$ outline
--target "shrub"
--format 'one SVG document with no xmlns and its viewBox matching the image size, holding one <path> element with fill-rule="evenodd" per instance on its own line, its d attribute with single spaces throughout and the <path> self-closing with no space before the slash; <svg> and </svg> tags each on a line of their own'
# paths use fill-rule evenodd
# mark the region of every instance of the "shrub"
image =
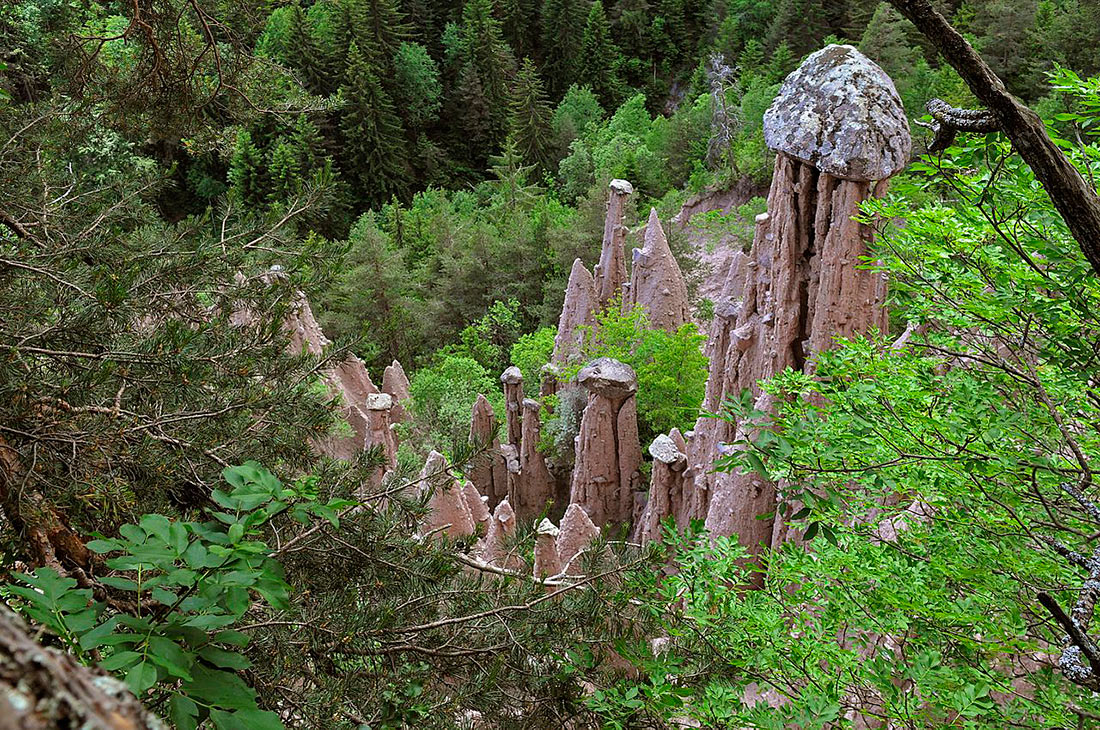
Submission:
<svg viewBox="0 0 1100 730">
<path fill-rule="evenodd" d="M 304 525 L 319 515 L 338 527 L 337 510 L 352 503 L 342 501 L 318 502 L 312 478 L 287 486 L 254 462 L 224 470 L 223 476 L 232 491 L 214 490 L 210 496 L 218 508 L 207 510 L 211 519 L 201 522 L 186 522 L 146 513 L 137 524 L 122 525 L 119 538 L 93 540 L 87 547 L 97 553 L 114 555 L 104 562 L 113 574 L 98 578 L 98 582 L 137 604 L 150 603 L 150 610 L 133 614 L 117 611 L 111 601 L 94 600 L 92 589 L 76 589 L 77 581 L 44 567 L 31 574 L 14 573 L 21 585 L 9 585 L 1 589 L 17 610 L 54 632 L 79 661 L 119 674 L 137 697 L 153 708 L 167 702 L 167 713 L 177 729 L 193 730 L 208 718 L 215 727 L 266 730 L 284 727 L 277 714 L 258 708 L 256 692 L 237 674 L 252 664 L 242 652 L 251 637 L 233 628 L 253 606 L 253 591 L 275 609 L 289 609 L 288 589 L 281 566 L 259 535 L 274 518 L 285 513 Z"/>
<path fill-rule="evenodd" d="M 704 394 L 709 362 L 701 350 L 706 338 L 693 323 L 687 323 L 675 332 L 651 329 L 644 311 L 639 304 L 625 313 L 614 299 L 606 309 L 596 315 L 596 325 L 585 328 L 581 363 L 600 357 L 610 357 L 630 365 L 638 377 L 637 405 L 640 435 L 644 443 L 673 428 L 690 429 L 697 418 Z M 574 378 L 582 365 L 576 365 L 562 374 L 565 379 Z"/>
<path fill-rule="evenodd" d="M 504 403 L 499 381 L 473 358 L 445 353 L 434 365 L 417 371 L 411 380 L 410 389 L 415 426 L 421 446 L 450 454 L 455 443 L 466 443 L 472 408 L 479 394 L 484 394 L 490 401 L 497 415 L 503 415 Z"/>
<path fill-rule="evenodd" d="M 554 342 L 557 331 L 555 327 L 543 327 L 534 332 L 521 336 L 511 348 L 511 363 L 521 369 L 529 393 L 534 392 L 541 380 L 540 372 L 543 365 L 549 362 L 553 354 Z"/>
</svg>

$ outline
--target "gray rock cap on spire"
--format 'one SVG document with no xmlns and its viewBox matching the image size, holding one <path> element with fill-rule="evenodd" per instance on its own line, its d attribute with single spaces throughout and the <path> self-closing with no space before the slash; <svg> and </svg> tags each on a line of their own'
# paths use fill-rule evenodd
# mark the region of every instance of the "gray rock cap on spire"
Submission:
<svg viewBox="0 0 1100 730">
<path fill-rule="evenodd" d="M 776 98 L 764 115 L 764 137 L 768 147 L 810 164 L 822 171 L 843 179 L 869 181 L 887 179 L 907 166 L 912 146 L 908 120 L 894 84 L 884 71 L 851 45 L 831 45 L 809 56 L 803 64 L 786 78 Z"/>
</svg>

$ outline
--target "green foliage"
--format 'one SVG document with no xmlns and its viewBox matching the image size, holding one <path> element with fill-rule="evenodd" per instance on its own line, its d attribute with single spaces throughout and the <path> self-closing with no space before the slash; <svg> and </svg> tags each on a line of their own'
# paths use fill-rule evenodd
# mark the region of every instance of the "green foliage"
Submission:
<svg viewBox="0 0 1100 730">
<path fill-rule="evenodd" d="M 419 441 L 425 449 L 432 449 L 445 453 L 452 453 L 456 444 L 464 444 L 468 437 L 472 408 L 479 394 L 488 397 L 495 413 L 504 414 L 503 394 L 498 379 L 474 359 L 459 355 L 443 354 L 435 365 L 418 370 L 412 377 L 410 388 L 415 427 L 418 431 Z"/>
<path fill-rule="evenodd" d="M 529 58 L 523 61 L 513 83 L 510 111 L 508 142 L 524 162 L 535 167 L 540 174 L 551 170 L 551 111 L 535 66 Z"/>
<path fill-rule="evenodd" d="M 788 371 L 764 384 L 776 408 L 771 414 L 754 411 L 752 392 L 726 403 L 726 417 L 747 434 L 716 469 L 758 472 L 785 485 L 776 516 L 803 536 L 750 562 L 735 538 L 666 534 L 679 568 L 672 578 L 639 575 L 632 593 L 644 596 L 655 613 L 683 606 L 666 621 L 671 650 L 663 656 L 640 655 L 639 663 L 654 688 L 658 678 L 686 679 L 692 693 L 627 693 L 623 684 L 589 703 L 609 720 L 690 717 L 707 727 L 829 727 L 872 697 L 876 717 L 917 727 L 1069 727 L 1099 710 L 1092 688 L 1074 685 L 1073 652 L 1026 674 L 1024 692 L 1009 658 L 1059 651 L 1065 640 L 1035 596 L 1045 591 L 1065 606 L 1074 604 L 1089 571 L 1064 556 L 1092 549 L 1092 466 L 1100 455 L 1093 345 L 1100 331 L 1100 284 L 1048 197 L 1005 140 L 991 136 L 963 139 L 939 158 L 914 163 L 915 178 L 891 198 L 865 203 L 866 217 L 905 223 L 883 227 L 874 255 L 890 275 L 894 309 L 903 321 L 929 325 L 901 348 L 879 339 L 858 338 L 818 355 L 814 376 Z M 1100 169 L 1097 150 L 1057 140 L 1087 177 Z M 788 699 L 776 709 L 745 700 L 751 683 L 766 677 L 768 686 Z M 763 590 L 740 588 L 755 579 Z"/>
<path fill-rule="evenodd" d="M 567 156 L 569 144 L 587 130 L 589 125 L 599 123 L 603 117 L 603 111 L 597 98 L 591 89 L 573 84 L 569 88 L 553 113 L 552 126 L 558 158 Z"/>
<path fill-rule="evenodd" d="M 550 362 L 554 347 L 554 343 L 557 332 L 556 327 L 543 327 L 533 332 L 520 336 L 512 347 L 510 354 L 510 362 L 522 371 L 525 383 L 534 384 L 541 382 L 541 368 Z"/>
<path fill-rule="evenodd" d="M 507 366 L 509 353 L 520 337 L 521 325 L 517 315 L 519 304 L 517 300 L 512 299 L 507 302 L 499 301 L 493 303 L 483 317 L 464 328 L 459 335 L 459 344 L 453 349 L 454 354 L 469 357 L 476 361 L 490 373 L 499 373 Z"/>
<path fill-rule="evenodd" d="M 248 131 L 240 130 L 237 136 L 236 145 L 230 163 L 229 177 L 231 197 L 244 207 L 260 205 L 265 199 L 266 182 L 264 178 L 261 153 L 254 144 Z"/>
<path fill-rule="evenodd" d="M 708 360 L 701 350 L 706 339 L 694 324 L 688 323 L 675 332 L 649 328 L 645 312 L 639 304 L 625 314 L 614 299 L 607 308 L 597 313 L 595 326 L 585 328 L 579 363 L 563 371 L 563 380 L 573 379 L 583 363 L 599 357 L 609 357 L 626 363 L 634 369 L 638 380 L 637 404 L 640 436 L 646 444 L 659 434 L 678 428 L 688 430 L 693 426 L 702 403 L 707 375 Z"/>
<path fill-rule="evenodd" d="M 48 568 L 39 568 L 32 574 L 15 574 L 21 584 L 1 588 L 24 614 L 54 633 L 79 660 L 118 674 L 135 695 L 151 705 L 165 707 L 175 728 L 194 728 L 209 718 L 214 727 L 259 730 L 284 727 L 276 713 L 259 709 L 257 694 L 239 674 L 252 665 L 243 652 L 251 638 L 235 628 L 254 604 L 253 592 L 276 610 L 289 607 L 289 592 L 281 567 L 262 538 L 264 527 L 284 513 L 303 525 L 320 516 L 338 526 L 337 510 L 352 503 L 335 500 L 319 503 L 313 479 L 304 479 L 287 486 L 257 464 L 249 463 L 222 472 L 230 491 L 214 490 L 210 496 L 218 508 L 208 508 L 209 520 L 198 522 L 175 520 L 156 514 L 145 514 L 137 524 L 122 525 L 119 538 L 102 538 L 88 543 L 89 550 L 109 556 L 104 564 L 112 572 L 97 581 L 136 606 L 151 602 L 152 608 L 132 614 L 118 611 L 110 601 L 96 601 L 90 589 L 76 589 L 77 581 Z"/>
<path fill-rule="evenodd" d="M 618 67 L 621 61 L 619 51 L 612 41 L 609 24 L 601 0 L 595 0 L 590 7 L 582 38 L 577 79 L 578 83 L 591 89 L 605 108 L 615 107 L 622 98 L 622 82 L 618 76 Z"/>
<path fill-rule="evenodd" d="M 394 58 L 395 76 L 394 86 L 397 104 L 408 121 L 411 129 L 423 129 L 436 119 L 442 103 L 442 88 L 438 67 L 425 48 L 419 44 L 405 42 L 400 45 Z"/>
<path fill-rule="evenodd" d="M 402 126 L 389 96 L 384 89 L 368 60 L 354 44 L 350 47 L 345 85 L 340 89 L 346 103 L 342 124 L 345 146 L 344 154 L 360 194 L 375 205 L 381 204 L 394 195 L 403 193 L 407 186 L 408 172 L 405 144 Z"/>
<path fill-rule="evenodd" d="M 487 149 L 480 151 L 482 156 L 492 151 L 503 142 L 506 136 L 509 104 L 509 89 L 507 79 L 513 72 L 515 61 L 510 48 L 504 40 L 499 22 L 494 15 L 494 0 L 468 0 L 463 8 L 461 31 L 461 53 L 460 60 L 465 74 L 469 74 L 468 87 L 471 91 L 476 88 L 483 99 L 486 130 Z"/>
<path fill-rule="evenodd" d="M 544 54 L 542 67 L 552 99 L 558 99 L 570 85 L 575 82 L 580 62 L 582 34 L 577 31 L 586 26 L 586 5 L 580 0 L 546 0 L 541 5 L 540 16 Z"/>
</svg>

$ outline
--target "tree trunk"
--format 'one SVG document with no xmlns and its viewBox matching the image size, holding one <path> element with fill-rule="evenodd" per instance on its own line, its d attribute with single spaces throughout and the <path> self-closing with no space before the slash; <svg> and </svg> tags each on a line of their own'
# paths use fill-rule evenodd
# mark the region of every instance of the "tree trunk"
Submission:
<svg viewBox="0 0 1100 730">
<path fill-rule="evenodd" d="M 80 665 L 70 654 L 55 649 L 42 647 L 29 637 L 21 620 L 0 603 L 0 730 L 46 730 L 52 728 L 87 728 L 91 730 L 163 730 L 166 725 L 145 710 L 124 684 L 100 671 Z"/>
<path fill-rule="evenodd" d="M 1100 199 L 1078 171 L 1047 135 L 1045 125 L 1037 114 L 1009 93 L 1003 83 L 968 42 L 933 6 L 929 0 L 886 0 L 917 27 L 956 70 L 979 101 L 989 109 L 1021 157 L 1030 167 L 1047 192 L 1095 272 L 1100 275 Z"/>
<path fill-rule="evenodd" d="M 27 487 L 27 475 L 18 451 L 0 435 L 0 508 L 13 528 L 21 537 L 27 548 L 28 554 L 35 565 L 51 567 L 62 574 L 68 574 L 74 569 L 81 571 L 86 570 L 90 565 L 92 557 L 81 538 L 71 529 L 60 514 L 38 491 Z"/>
</svg>

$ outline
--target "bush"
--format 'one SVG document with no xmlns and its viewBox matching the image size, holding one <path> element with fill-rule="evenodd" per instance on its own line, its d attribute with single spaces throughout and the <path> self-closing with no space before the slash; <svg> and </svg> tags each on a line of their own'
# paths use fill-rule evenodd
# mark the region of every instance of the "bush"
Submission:
<svg viewBox="0 0 1100 730">
<path fill-rule="evenodd" d="M 420 444 L 426 449 L 433 449 L 445 453 L 452 453 L 455 443 L 463 443 L 467 441 L 472 408 L 479 394 L 483 394 L 490 400 L 496 414 L 503 416 L 504 403 L 499 381 L 473 358 L 446 353 L 434 365 L 417 371 L 411 380 L 410 389 L 415 426 Z"/>
<path fill-rule="evenodd" d="M 557 331 L 555 327 L 544 327 L 523 336 L 518 339 L 511 349 L 511 363 L 522 371 L 528 392 L 534 392 L 541 380 L 541 367 L 550 361 L 553 353 L 554 343 Z"/>
<path fill-rule="evenodd" d="M 119 538 L 94 540 L 86 546 L 97 553 L 114 555 L 104 562 L 112 572 L 97 581 L 136 603 L 152 603 L 158 608 L 136 616 L 116 610 L 111 601 L 93 600 L 92 589 L 76 589 L 77 581 L 44 567 L 31 574 L 14 573 L 21 585 L 6 585 L 1 592 L 17 610 L 50 629 L 79 661 L 118 674 L 137 697 L 151 707 L 165 704 L 174 727 L 192 730 L 209 717 L 215 727 L 248 730 L 271 730 L 284 727 L 277 714 L 258 708 L 256 692 L 237 674 L 252 664 L 242 652 L 251 637 L 233 628 L 253 606 L 252 590 L 277 610 L 291 607 L 282 568 L 260 536 L 274 517 L 285 514 L 304 525 L 320 515 L 338 527 L 337 510 L 353 503 L 342 501 L 318 502 L 312 478 L 287 486 L 254 462 L 224 470 L 222 474 L 232 491 L 214 490 L 211 496 L 219 511 L 208 510 L 213 519 L 202 522 L 186 522 L 146 513 L 137 524 L 122 525 Z"/>
<path fill-rule="evenodd" d="M 675 332 L 650 329 L 643 309 L 639 304 L 625 314 L 614 299 L 607 308 L 596 315 L 596 325 L 585 328 L 581 363 L 600 357 L 610 357 L 630 365 L 635 371 L 638 381 L 637 405 L 639 420 L 639 432 L 644 444 L 673 428 L 690 429 L 696 420 L 703 400 L 708 372 L 708 360 L 701 350 L 706 339 L 694 323 L 687 323 Z M 562 374 L 565 379 L 573 379 L 582 365 L 576 365 Z"/>
</svg>

